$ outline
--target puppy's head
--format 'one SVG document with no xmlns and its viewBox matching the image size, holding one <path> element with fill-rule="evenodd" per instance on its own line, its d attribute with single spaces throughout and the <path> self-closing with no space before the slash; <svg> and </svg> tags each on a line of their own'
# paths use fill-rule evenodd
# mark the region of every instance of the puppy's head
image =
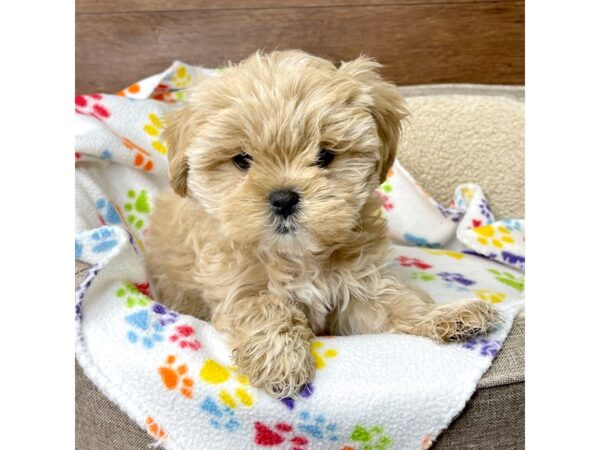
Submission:
<svg viewBox="0 0 600 450">
<path fill-rule="evenodd" d="M 376 70 L 381 66 L 369 59 L 362 57 L 336 68 L 331 62 L 297 51 L 284 51 L 264 55 L 259 53 L 228 69 L 220 77 L 204 79 L 190 90 L 184 107 L 169 116 L 164 134 L 169 150 L 171 185 L 178 194 L 191 197 L 220 222 L 223 231 L 228 238 L 243 244 L 273 246 L 279 249 L 320 251 L 333 243 L 341 241 L 359 225 L 360 211 L 377 186 L 383 181 L 394 159 L 399 138 L 401 121 L 407 114 L 402 97 L 394 86 L 383 81 Z"/>
</svg>

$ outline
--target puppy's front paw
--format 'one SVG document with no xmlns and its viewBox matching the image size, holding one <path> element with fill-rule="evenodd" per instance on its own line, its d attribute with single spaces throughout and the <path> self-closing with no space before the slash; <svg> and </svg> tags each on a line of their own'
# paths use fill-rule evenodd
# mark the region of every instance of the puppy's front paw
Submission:
<svg viewBox="0 0 600 450">
<path fill-rule="evenodd" d="M 439 342 L 447 342 L 462 341 L 479 334 L 483 334 L 500 323 L 502 318 L 495 307 L 488 303 L 478 300 L 466 300 L 439 306 L 429 312 L 420 325 L 420 329 L 427 330 L 424 334 Z"/>
<path fill-rule="evenodd" d="M 286 397 L 295 395 L 305 384 L 312 380 L 315 370 L 313 357 L 310 351 L 310 340 L 313 336 L 309 329 L 295 329 L 284 333 L 262 333 L 250 337 L 235 350 L 235 359 L 241 373 L 248 376 L 253 386 L 265 389 L 267 393 L 275 397 Z"/>
</svg>

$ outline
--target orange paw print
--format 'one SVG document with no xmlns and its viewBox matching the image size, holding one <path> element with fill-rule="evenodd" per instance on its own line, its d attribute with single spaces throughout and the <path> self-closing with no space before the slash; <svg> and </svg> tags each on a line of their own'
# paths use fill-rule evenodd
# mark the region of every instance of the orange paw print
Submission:
<svg viewBox="0 0 600 450">
<path fill-rule="evenodd" d="M 151 417 L 149 415 L 146 419 L 146 430 L 150 436 L 159 441 L 161 441 L 165 439 L 167 435 L 166 431 Z"/>
<path fill-rule="evenodd" d="M 328 349 L 322 352 L 321 351 L 325 344 L 320 341 L 313 341 L 310 348 L 315 364 L 315 369 L 320 369 L 326 367 L 326 360 L 331 359 L 336 357 L 338 353 L 336 349 Z"/>
<path fill-rule="evenodd" d="M 158 371 L 161 378 L 166 389 L 171 390 L 178 389 L 183 396 L 188 398 L 192 398 L 193 379 L 186 376 L 188 369 L 187 364 L 182 364 L 176 367 L 174 365 L 176 359 L 176 355 L 169 355 L 166 360 L 166 365 L 159 368 Z"/>
<path fill-rule="evenodd" d="M 160 117 L 154 113 L 150 113 L 148 117 L 149 121 L 143 128 L 145 132 L 151 139 L 151 144 L 153 148 L 157 151 L 162 154 L 167 154 L 167 148 L 163 141 L 162 142 L 159 138 L 161 131 L 164 127 L 164 124 Z"/>
<path fill-rule="evenodd" d="M 252 396 L 245 387 L 250 383 L 247 377 L 235 373 L 235 369 L 230 367 L 226 367 L 211 359 L 207 359 L 200 371 L 200 378 L 207 383 L 218 385 L 226 383 L 233 379 L 237 380 L 236 386 L 232 390 L 222 389 L 218 396 L 222 404 L 234 410 L 238 406 L 238 402 L 245 407 L 250 407 L 254 404 L 254 400 Z"/>
<path fill-rule="evenodd" d="M 138 83 L 135 83 L 122 90 L 117 93 L 118 96 L 127 96 L 127 94 L 135 94 L 139 92 L 140 91 L 140 87 Z"/>
<path fill-rule="evenodd" d="M 134 166 L 138 167 L 146 171 L 150 171 L 154 168 L 154 164 L 150 155 L 148 152 L 128 139 L 123 137 L 122 141 L 125 147 L 134 152 Z"/>
</svg>

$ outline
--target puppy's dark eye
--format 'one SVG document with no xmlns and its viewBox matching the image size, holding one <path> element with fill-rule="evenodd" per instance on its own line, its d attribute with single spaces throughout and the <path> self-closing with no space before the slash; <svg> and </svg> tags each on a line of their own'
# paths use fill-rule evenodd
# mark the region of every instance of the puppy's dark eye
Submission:
<svg viewBox="0 0 600 450">
<path fill-rule="evenodd" d="M 335 156 L 335 154 L 333 151 L 326 148 L 321 148 L 317 157 L 317 159 L 315 163 L 316 165 L 322 168 L 327 167 L 333 160 Z"/>
<path fill-rule="evenodd" d="M 233 162 L 236 167 L 237 167 L 241 170 L 245 171 L 249 169 L 251 164 L 252 158 L 249 154 L 243 152 L 233 157 Z"/>
</svg>

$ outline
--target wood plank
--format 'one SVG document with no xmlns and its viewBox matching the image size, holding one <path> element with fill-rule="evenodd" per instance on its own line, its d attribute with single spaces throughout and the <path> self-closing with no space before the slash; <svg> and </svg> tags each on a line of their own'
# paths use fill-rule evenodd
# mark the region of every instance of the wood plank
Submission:
<svg viewBox="0 0 600 450">
<path fill-rule="evenodd" d="M 362 53 L 372 56 L 385 65 L 383 73 L 386 78 L 400 84 L 438 83 L 445 82 L 524 84 L 524 4 L 520 2 L 499 3 L 404 5 L 377 7 L 290 8 L 238 11 L 234 10 L 88 15 L 78 15 L 76 26 L 76 84 L 78 92 L 114 92 L 136 80 L 164 69 L 176 58 L 191 64 L 215 67 L 229 61 L 238 61 L 259 49 L 300 48 L 336 61 L 352 59 Z"/>
<path fill-rule="evenodd" d="M 201 10 L 232 9 L 282 8 L 346 6 L 366 6 L 426 3 L 472 3 L 484 1 L 488 2 L 498 0 L 123 0 L 119 1 L 115 0 L 76 0 L 76 13 L 134 12 L 149 11 L 178 11 Z"/>
</svg>

